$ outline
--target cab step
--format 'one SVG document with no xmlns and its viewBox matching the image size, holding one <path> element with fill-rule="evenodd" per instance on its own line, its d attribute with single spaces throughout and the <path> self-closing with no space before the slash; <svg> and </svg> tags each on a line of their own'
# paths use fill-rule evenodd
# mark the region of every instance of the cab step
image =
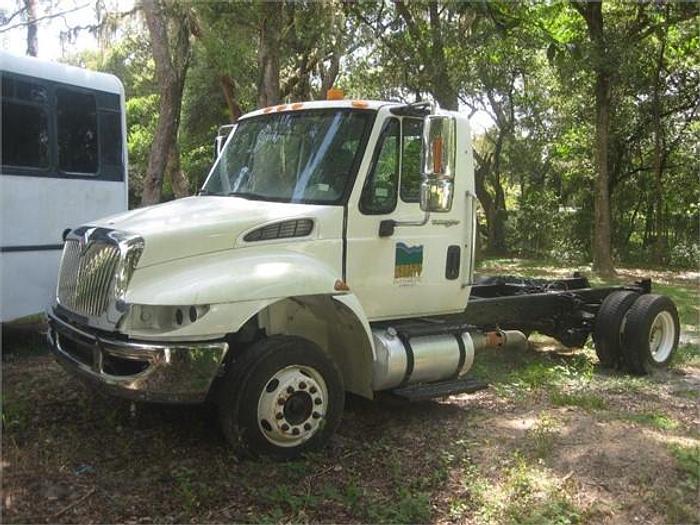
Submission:
<svg viewBox="0 0 700 525">
<path fill-rule="evenodd" d="M 482 382 L 472 377 L 464 377 L 440 382 L 411 385 L 390 390 L 392 394 L 410 401 L 421 401 L 429 399 L 445 397 L 451 395 L 465 393 L 470 393 L 487 388 L 488 384 Z"/>
</svg>

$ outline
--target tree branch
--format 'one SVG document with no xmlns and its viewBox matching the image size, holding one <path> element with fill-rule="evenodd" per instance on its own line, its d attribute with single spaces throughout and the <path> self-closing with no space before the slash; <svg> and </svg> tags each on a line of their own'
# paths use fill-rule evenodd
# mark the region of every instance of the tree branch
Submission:
<svg viewBox="0 0 700 525">
<path fill-rule="evenodd" d="M 89 2 L 79 6 L 63 11 L 59 13 L 53 13 L 42 16 L 35 19 L 18 23 L 9 27 L 4 27 L 0 30 L 0 34 L 10 31 L 17 28 L 24 27 L 30 24 L 36 24 L 42 21 L 55 18 L 61 17 L 73 12 L 80 10 L 91 5 L 91 3 Z"/>
</svg>

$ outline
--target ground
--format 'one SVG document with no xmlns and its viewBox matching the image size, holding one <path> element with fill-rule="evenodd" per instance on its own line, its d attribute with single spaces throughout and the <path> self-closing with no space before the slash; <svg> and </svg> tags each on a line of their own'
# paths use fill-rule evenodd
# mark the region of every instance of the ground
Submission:
<svg viewBox="0 0 700 525">
<path fill-rule="evenodd" d="M 2 520 L 7 523 L 110 522 L 143 523 L 235 522 L 550 523 L 699 523 L 698 488 L 700 473 L 700 362 L 697 275 L 655 272 L 659 291 L 673 296 L 679 306 L 684 332 L 682 345 L 670 370 L 651 377 L 630 377 L 600 369 L 591 346 L 571 352 L 535 334 L 528 352 L 489 351 L 478 355 L 474 374 L 490 382 L 492 387 L 477 394 L 455 396 L 439 401 L 409 404 L 386 398 L 373 402 L 349 398 L 343 423 L 327 450 L 291 463 L 239 460 L 225 446 L 211 409 L 129 404 L 97 396 L 65 374 L 48 355 L 24 352 L 5 353 L 3 367 Z M 485 271 L 550 275 L 560 271 L 538 264 L 499 260 L 487 263 Z M 643 273 L 627 269 L 619 278 L 632 280 Z"/>
</svg>

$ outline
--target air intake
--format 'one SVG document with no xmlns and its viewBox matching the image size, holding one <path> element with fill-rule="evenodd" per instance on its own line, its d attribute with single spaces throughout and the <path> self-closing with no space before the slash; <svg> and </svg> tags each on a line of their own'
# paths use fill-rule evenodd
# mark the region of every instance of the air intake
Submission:
<svg viewBox="0 0 700 525">
<path fill-rule="evenodd" d="M 297 219 L 293 220 L 284 221 L 272 224 L 259 228 L 248 233 L 244 237 L 244 241 L 249 242 L 263 241 L 286 238 L 303 237 L 310 235 L 313 229 L 313 221 L 310 219 Z"/>
</svg>

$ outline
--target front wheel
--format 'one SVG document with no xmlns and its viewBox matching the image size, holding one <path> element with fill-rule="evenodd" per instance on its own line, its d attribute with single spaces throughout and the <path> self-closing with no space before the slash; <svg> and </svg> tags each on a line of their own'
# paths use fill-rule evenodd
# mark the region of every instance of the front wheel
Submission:
<svg viewBox="0 0 700 525">
<path fill-rule="evenodd" d="M 307 340 L 297 337 L 277 336 L 263 340 L 245 351 L 241 358 L 233 362 L 225 378 L 219 401 L 219 412 L 222 428 L 228 441 L 251 452 L 281 458 L 293 458 L 304 452 L 315 450 L 326 444 L 340 422 L 344 401 L 344 392 L 341 375 L 334 364 L 319 347 Z"/>
</svg>

